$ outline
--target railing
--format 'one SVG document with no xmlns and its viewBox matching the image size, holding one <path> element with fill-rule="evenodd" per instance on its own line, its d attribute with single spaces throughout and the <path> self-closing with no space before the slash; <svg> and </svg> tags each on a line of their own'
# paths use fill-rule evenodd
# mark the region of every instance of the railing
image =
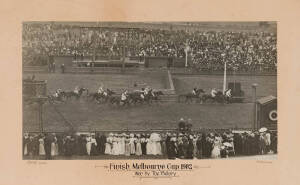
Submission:
<svg viewBox="0 0 300 185">
<path fill-rule="evenodd" d="M 151 133 L 156 132 L 160 133 L 173 132 L 179 132 L 179 128 L 161 128 L 147 129 L 141 130 L 143 129 L 128 129 L 124 128 L 126 129 L 112 129 L 94 130 L 95 129 L 80 131 L 75 132 L 84 134 L 91 133 L 110 133 L 108 132 L 119 133 L 127 132 L 136 133 Z M 222 133 L 226 131 L 245 132 L 254 130 L 251 128 L 220 128 L 216 129 L 208 128 L 194 128 L 196 129 L 191 129 L 191 132 L 211 132 Z M 42 133 L 59 133 L 61 134 L 65 133 L 69 133 L 71 132 L 65 131 L 61 131 L 53 132 L 45 131 Z M 23 133 L 35 133 L 37 134 L 42 132 L 34 131 L 32 132 L 24 130 Z"/>
</svg>

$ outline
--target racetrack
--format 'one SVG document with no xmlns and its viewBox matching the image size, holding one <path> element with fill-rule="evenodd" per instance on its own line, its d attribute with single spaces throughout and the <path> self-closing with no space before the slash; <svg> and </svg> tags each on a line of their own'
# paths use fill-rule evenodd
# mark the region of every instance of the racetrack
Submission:
<svg viewBox="0 0 300 185">
<path fill-rule="evenodd" d="M 254 83 L 258 84 L 257 89 L 257 98 L 258 98 L 270 95 L 277 96 L 277 76 L 251 76 L 235 75 L 237 76 L 227 75 L 227 83 L 236 81 L 241 83 L 241 88 L 245 93 L 245 102 L 249 102 L 253 101 L 253 93 L 252 84 Z M 186 93 L 191 91 L 194 87 L 201 88 L 207 92 L 205 93 L 210 93 L 212 88 L 216 88 L 222 90 L 223 86 L 223 75 L 173 75 L 173 81 L 175 88 L 177 94 L 181 94 Z"/>
<path fill-rule="evenodd" d="M 225 105 L 215 104 L 202 105 L 198 104 L 188 104 L 172 103 L 154 104 L 150 106 L 146 105 L 140 105 L 128 107 L 120 107 L 108 105 L 102 105 L 92 102 L 88 102 L 83 99 L 79 100 L 80 101 L 73 100 L 64 104 L 60 104 L 54 105 L 63 115 L 65 119 L 72 123 L 75 129 L 79 131 L 108 130 L 118 130 L 127 129 L 131 130 L 158 129 L 172 129 L 177 128 L 177 122 L 182 117 L 186 119 L 191 118 L 193 122 L 193 128 L 232 128 L 236 127 L 241 128 L 251 128 L 253 111 L 253 104 L 229 104 Z M 61 116 L 55 111 L 53 105 L 48 104 L 44 104 L 44 127 L 45 131 L 63 131 L 68 130 L 68 124 L 66 124 Z M 31 119 L 37 116 L 34 112 L 36 106 L 28 106 L 24 112 L 24 130 L 29 131 L 38 131 L 39 127 L 37 120 Z"/>
<path fill-rule="evenodd" d="M 253 103 L 231 104 L 203 104 L 188 104 L 173 102 L 164 102 L 159 104 L 147 105 L 141 105 L 126 107 L 120 107 L 102 104 L 86 101 L 85 93 L 79 101 L 71 100 L 67 102 L 54 105 L 47 103 L 43 106 L 43 123 L 45 131 L 53 132 L 66 131 L 71 127 L 66 121 L 73 124 L 75 130 L 80 131 L 123 130 L 123 129 L 136 130 L 163 129 L 172 129 L 177 128 L 177 122 L 181 117 L 192 119 L 194 129 L 203 128 L 210 128 L 214 129 L 227 128 L 251 128 L 253 121 Z M 108 87 L 116 91 L 123 89 L 133 89 L 134 82 L 147 84 L 154 88 L 161 89 L 170 88 L 165 74 L 158 75 L 156 74 L 143 73 L 139 74 L 128 74 L 124 75 L 118 74 L 44 74 L 36 74 L 36 80 L 47 80 L 48 88 L 48 92 L 54 92 L 57 88 L 61 88 L 65 90 L 73 90 L 76 85 L 87 87 L 94 93 L 102 82 L 107 89 Z M 176 75 L 172 77 L 177 94 L 188 92 L 195 86 L 206 90 L 207 91 L 213 87 L 222 88 L 223 76 L 209 76 L 205 75 L 193 76 Z M 258 97 L 272 94 L 276 96 L 276 76 L 236 76 L 236 81 L 241 82 L 247 101 L 252 101 L 252 83 L 258 83 L 257 91 Z M 24 131 L 39 131 L 38 117 L 38 113 L 37 105 L 25 105 L 23 110 L 23 125 Z M 233 76 L 228 76 L 228 81 L 232 81 Z"/>
<path fill-rule="evenodd" d="M 88 88 L 90 92 L 96 92 L 101 84 L 105 88 L 109 88 L 119 93 L 123 90 L 127 89 L 131 90 L 136 89 L 140 89 L 146 86 L 150 86 L 155 89 L 163 89 L 168 88 L 167 77 L 167 72 L 161 73 L 157 73 L 150 73 L 146 75 L 142 73 L 134 74 L 73 74 L 67 73 L 63 74 L 57 73 L 53 74 L 43 73 L 35 74 L 35 78 L 39 80 L 47 80 L 47 86 L 48 94 L 53 93 L 60 88 L 65 91 L 73 91 L 76 86 Z M 138 84 L 138 88 L 134 88 L 134 83 Z M 26 77 L 31 75 L 24 75 L 26 79 Z"/>
</svg>

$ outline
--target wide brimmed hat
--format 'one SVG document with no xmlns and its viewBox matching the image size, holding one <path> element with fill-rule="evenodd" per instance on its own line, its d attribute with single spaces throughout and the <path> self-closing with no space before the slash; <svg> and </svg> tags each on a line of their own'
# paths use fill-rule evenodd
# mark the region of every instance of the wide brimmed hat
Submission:
<svg viewBox="0 0 300 185">
<path fill-rule="evenodd" d="M 268 130 L 267 128 L 263 127 L 259 129 L 259 132 L 264 132 Z"/>
<path fill-rule="evenodd" d="M 223 143 L 223 145 L 227 147 L 232 147 L 232 144 L 231 144 L 227 142 Z"/>
</svg>

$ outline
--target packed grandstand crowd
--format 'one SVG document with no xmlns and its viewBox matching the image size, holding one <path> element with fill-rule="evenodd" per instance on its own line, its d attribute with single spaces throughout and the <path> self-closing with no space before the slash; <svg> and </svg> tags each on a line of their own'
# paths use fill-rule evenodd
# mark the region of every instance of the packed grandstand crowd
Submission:
<svg viewBox="0 0 300 185">
<path fill-rule="evenodd" d="M 276 46 L 277 38 L 276 33 L 271 32 L 253 31 L 211 31 L 171 30 L 151 28 L 122 29 L 103 27 L 83 27 L 50 23 L 48 24 L 23 24 L 23 61 L 25 64 L 30 61 L 34 65 L 45 65 L 47 64 L 43 57 L 51 55 L 54 56 L 79 56 L 84 57 L 93 55 L 112 58 L 123 56 L 123 46 L 126 46 L 126 56 L 156 56 L 177 57 L 182 58 L 186 56 L 185 51 L 188 47 L 188 56 L 190 56 L 194 67 L 203 70 L 222 70 L 224 61 L 228 62 L 227 63 L 228 70 L 251 71 L 275 71 L 277 63 L 277 51 Z"/>
<path fill-rule="evenodd" d="M 185 130 L 180 129 L 172 132 L 144 132 L 140 133 L 132 132 L 115 132 L 107 133 L 108 132 L 89 133 L 25 133 L 23 139 L 23 155 L 31 157 L 41 157 L 47 159 L 55 159 L 60 156 L 70 157 L 73 156 L 101 156 L 105 155 L 112 156 L 121 156 L 126 157 L 133 156 L 142 158 L 146 156 L 156 156 L 162 158 L 174 159 L 178 158 L 182 159 L 227 158 L 233 156 L 263 155 L 270 153 L 277 153 L 277 132 L 270 131 L 264 127 L 256 131 L 245 131 L 223 130 L 218 131 L 204 130 L 197 132 L 185 129 Z"/>
</svg>

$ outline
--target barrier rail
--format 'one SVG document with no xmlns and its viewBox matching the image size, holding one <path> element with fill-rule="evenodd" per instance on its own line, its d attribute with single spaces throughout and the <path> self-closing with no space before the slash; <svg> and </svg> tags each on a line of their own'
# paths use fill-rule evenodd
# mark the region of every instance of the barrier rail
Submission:
<svg viewBox="0 0 300 185">
<path fill-rule="evenodd" d="M 75 131 L 73 132 L 78 133 L 103 133 L 114 132 L 121 133 L 125 132 L 138 133 L 160 132 L 179 132 L 179 129 L 177 128 L 167 128 L 165 129 L 161 128 L 157 128 L 155 129 L 144 129 L 146 130 L 138 129 L 111 129 L 95 130 Z M 195 128 L 197 129 L 192 129 L 191 132 L 212 132 L 221 133 L 226 131 L 243 132 L 251 131 L 254 129 L 250 128 L 220 128 L 216 129 L 208 128 Z M 69 133 L 72 131 L 57 131 L 53 132 L 47 131 L 42 132 L 45 133 Z M 30 132 L 32 131 L 23 131 L 23 133 L 37 133 L 35 134 L 42 133 L 37 131 Z"/>
</svg>

